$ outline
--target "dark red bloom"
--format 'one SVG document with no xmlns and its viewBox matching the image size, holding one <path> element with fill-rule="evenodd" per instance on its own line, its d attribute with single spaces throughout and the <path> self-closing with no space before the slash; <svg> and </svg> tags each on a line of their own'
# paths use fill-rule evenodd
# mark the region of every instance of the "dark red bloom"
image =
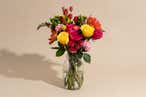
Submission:
<svg viewBox="0 0 146 97">
<path fill-rule="evenodd" d="M 100 29 L 96 29 L 94 32 L 94 33 L 92 37 L 93 40 L 99 39 L 103 37 L 103 31 Z"/>
<path fill-rule="evenodd" d="M 82 47 L 81 42 L 82 41 L 76 41 L 70 40 L 69 43 L 69 52 L 72 53 L 77 53 L 78 50 Z"/>
<path fill-rule="evenodd" d="M 73 22 L 77 22 L 78 20 L 78 16 L 75 16 L 73 20 L 75 21 Z"/>
<path fill-rule="evenodd" d="M 61 22 L 63 21 L 63 17 L 61 15 L 59 18 Z"/>
<path fill-rule="evenodd" d="M 64 15 L 67 15 L 68 14 L 68 10 L 66 9 L 64 9 L 63 12 Z"/>
<path fill-rule="evenodd" d="M 72 14 L 68 14 L 68 18 L 72 19 L 73 14 L 72 16 Z"/>
</svg>

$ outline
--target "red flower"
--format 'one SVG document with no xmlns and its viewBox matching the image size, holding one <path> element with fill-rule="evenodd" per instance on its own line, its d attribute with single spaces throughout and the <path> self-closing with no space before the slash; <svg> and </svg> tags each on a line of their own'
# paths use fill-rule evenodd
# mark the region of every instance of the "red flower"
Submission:
<svg viewBox="0 0 146 97">
<path fill-rule="evenodd" d="M 99 31 L 97 28 L 94 32 L 93 36 L 92 37 L 93 40 L 99 39 L 103 37 L 103 32 L 100 28 Z"/>
<path fill-rule="evenodd" d="M 68 18 L 72 19 L 73 14 L 72 16 L 72 14 L 68 14 Z"/>
<path fill-rule="evenodd" d="M 76 41 L 70 40 L 68 46 L 69 44 L 69 52 L 72 53 L 77 53 L 78 50 L 82 47 L 81 43 L 83 42 L 79 41 Z"/>
<path fill-rule="evenodd" d="M 68 14 L 68 10 L 66 9 L 64 9 L 63 12 L 64 15 L 67 15 Z"/>
<path fill-rule="evenodd" d="M 75 21 L 73 22 L 77 22 L 78 20 L 78 16 L 75 16 L 73 20 Z"/>
<path fill-rule="evenodd" d="M 98 20 L 97 21 L 95 17 L 91 16 L 90 16 L 87 21 L 88 24 L 92 26 L 96 29 L 101 29 L 101 25 L 99 21 Z"/>
<path fill-rule="evenodd" d="M 92 25 L 95 24 L 96 20 L 96 18 L 91 16 L 90 16 L 87 21 L 87 23 Z"/>
<path fill-rule="evenodd" d="M 82 39 L 83 37 L 83 35 L 78 32 L 79 28 L 79 26 L 77 26 L 74 24 L 67 24 L 67 28 L 66 31 L 69 32 L 70 39 L 74 41 L 78 41 Z"/>
<path fill-rule="evenodd" d="M 99 21 L 96 21 L 94 25 L 95 29 L 101 29 L 101 25 Z"/>
</svg>

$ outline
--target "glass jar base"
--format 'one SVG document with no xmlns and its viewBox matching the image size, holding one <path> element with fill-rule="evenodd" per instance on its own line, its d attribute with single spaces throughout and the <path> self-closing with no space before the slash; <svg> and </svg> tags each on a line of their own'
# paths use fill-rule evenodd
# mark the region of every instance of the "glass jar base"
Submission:
<svg viewBox="0 0 146 97">
<path fill-rule="evenodd" d="M 79 71 L 75 72 L 71 71 L 66 72 L 68 71 L 65 72 L 64 70 L 64 85 L 65 89 L 72 90 L 76 90 L 80 89 L 83 83 L 84 78 L 83 77 L 83 71 Z"/>
</svg>

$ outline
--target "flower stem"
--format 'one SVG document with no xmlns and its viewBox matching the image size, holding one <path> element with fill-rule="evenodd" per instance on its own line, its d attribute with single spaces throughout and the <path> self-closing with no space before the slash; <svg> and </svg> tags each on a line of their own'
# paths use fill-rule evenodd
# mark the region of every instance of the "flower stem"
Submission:
<svg viewBox="0 0 146 97">
<path fill-rule="evenodd" d="M 66 73 L 65 82 L 64 81 L 66 88 L 72 90 L 81 88 L 83 81 L 83 76 L 82 72 L 79 72 L 78 70 L 79 66 L 77 64 L 80 62 L 79 59 L 78 60 L 75 54 L 72 54 L 68 53 L 69 59 L 68 58 L 69 62 L 69 71 Z"/>
</svg>

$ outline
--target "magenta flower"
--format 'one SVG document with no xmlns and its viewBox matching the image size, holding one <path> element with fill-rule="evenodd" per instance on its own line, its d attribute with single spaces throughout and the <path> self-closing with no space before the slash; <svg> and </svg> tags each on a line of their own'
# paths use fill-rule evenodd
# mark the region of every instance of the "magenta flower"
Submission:
<svg viewBox="0 0 146 97">
<path fill-rule="evenodd" d="M 96 29 L 94 32 L 93 36 L 92 37 L 93 40 L 99 39 L 103 37 L 103 31 L 101 30 Z"/>
<path fill-rule="evenodd" d="M 70 39 L 74 41 L 78 41 L 82 39 L 83 37 L 83 35 L 78 32 L 79 28 L 80 27 L 74 24 L 67 24 L 67 28 L 66 31 L 69 32 Z"/>
</svg>

